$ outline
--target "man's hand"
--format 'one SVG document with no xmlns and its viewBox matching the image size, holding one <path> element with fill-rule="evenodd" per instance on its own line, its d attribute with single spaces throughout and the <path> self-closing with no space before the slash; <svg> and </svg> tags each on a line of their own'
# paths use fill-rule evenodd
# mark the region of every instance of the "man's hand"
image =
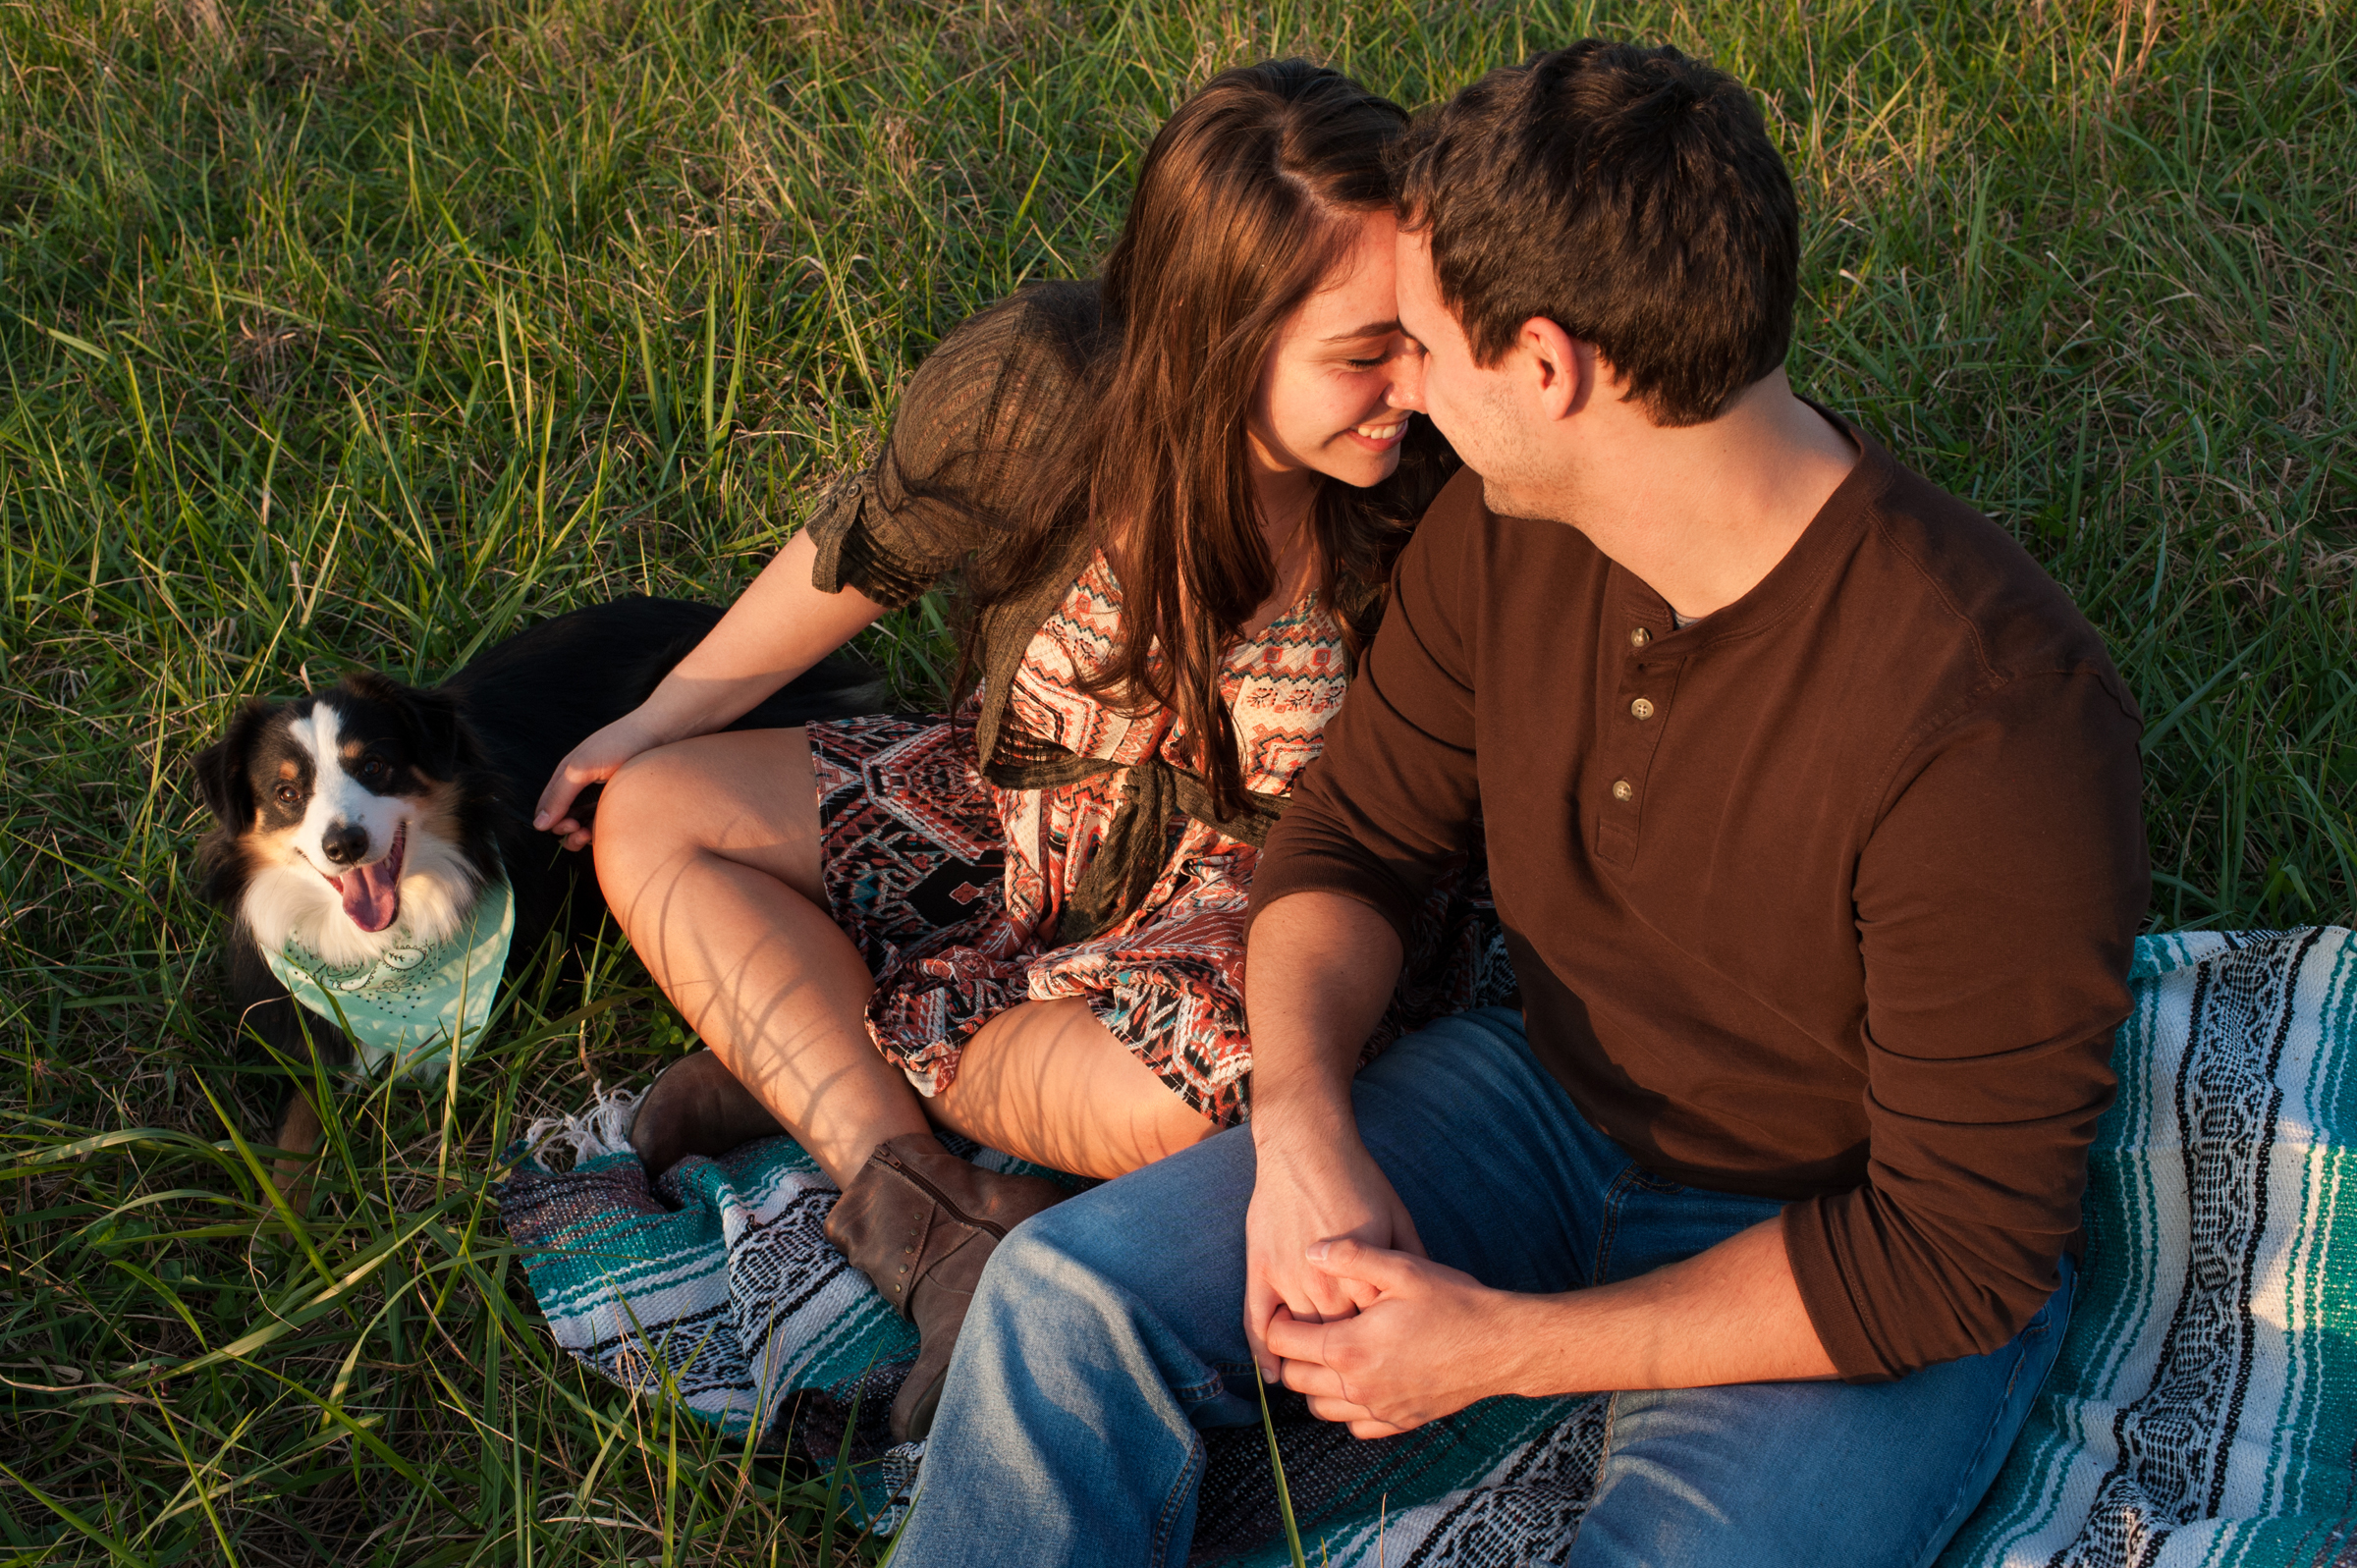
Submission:
<svg viewBox="0 0 2357 1568">
<path fill-rule="evenodd" d="M 1762 1221 L 1694 1256 L 1625 1280 L 1550 1295 L 1495 1290 L 1458 1271 L 1406 1253 L 1346 1241 L 1310 1245 L 1303 1265 L 1358 1305 L 1354 1317 L 1316 1324 L 1280 1312 L 1267 1328 L 1267 1348 L 1283 1359 L 1284 1383 L 1307 1395 L 1312 1412 L 1366 1438 L 1405 1431 L 1495 1394 L 1545 1396 L 1610 1389 L 1650 1389 L 1832 1378 L 1837 1373 L 1815 1333 L 1785 1257 L 1781 1218 Z"/>
<path fill-rule="evenodd" d="M 1403 1433 L 1492 1395 L 1518 1391 L 1520 1352 L 1546 1328 L 1530 1319 L 1543 1318 L 1546 1299 L 1493 1290 L 1464 1273 L 1407 1252 L 1341 1240 L 1311 1245 L 1303 1259 L 1303 1268 L 1357 1304 L 1357 1313 L 1343 1321 L 1307 1322 L 1282 1310 L 1268 1327 L 1268 1347 L 1283 1359 L 1283 1383 L 1307 1396 L 1310 1412 L 1324 1420 L 1346 1424 L 1352 1434 L 1365 1439 Z"/>
<path fill-rule="evenodd" d="M 1391 1185 L 1354 1135 L 1344 1132 L 1335 1139 L 1260 1139 L 1256 1184 L 1247 1215 L 1246 1334 L 1263 1379 L 1277 1379 L 1279 1352 L 1273 1354 L 1268 1339 L 1272 1320 L 1317 1323 L 1349 1317 L 1375 1298 L 1373 1286 L 1338 1275 L 1308 1262 L 1306 1255 L 1318 1244 L 1335 1240 L 1424 1256 L 1412 1219 Z"/>
</svg>

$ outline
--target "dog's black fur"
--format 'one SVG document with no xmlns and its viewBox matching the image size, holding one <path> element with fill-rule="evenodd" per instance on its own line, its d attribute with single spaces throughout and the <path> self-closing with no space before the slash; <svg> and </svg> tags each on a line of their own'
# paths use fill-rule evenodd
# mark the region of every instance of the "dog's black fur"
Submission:
<svg viewBox="0 0 2357 1568">
<path fill-rule="evenodd" d="M 346 675 L 335 688 L 280 705 L 252 699 L 236 713 L 224 736 L 195 757 L 195 775 L 216 823 L 199 847 L 205 897 L 234 919 L 228 949 L 231 995 L 245 1042 L 257 1038 L 280 1060 L 345 1065 L 352 1049 L 332 1021 L 302 1011 L 263 961 L 255 926 L 283 938 L 292 908 L 328 940 L 366 946 L 372 938 L 362 919 L 395 920 L 405 899 L 457 920 L 472 907 L 474 887 L 505 872 L 516 903 L 509 976 L 556 930 L 569 947 L 593 936 L 606 911 L 585 858 L 530 826 L 531 809 L 558 764 L 583 738 L 633 709 L 721 618 L 713 607 L 666 599 L 629 598 L 560 616 L 493 646 L 437 688 L 413 688 L 365 671 Z M 771 729 L 883 710 L 887 691 L 873 668 L 839 654 L 790 684 L 729 728 Z M 594 804 L 594 785 L 570 813 L 586 824 Z M 321 751 L 331 749 L 338 771 L 322 781 Z M 313 856 L 348 869 L 334 877 Z"/>
</svg>

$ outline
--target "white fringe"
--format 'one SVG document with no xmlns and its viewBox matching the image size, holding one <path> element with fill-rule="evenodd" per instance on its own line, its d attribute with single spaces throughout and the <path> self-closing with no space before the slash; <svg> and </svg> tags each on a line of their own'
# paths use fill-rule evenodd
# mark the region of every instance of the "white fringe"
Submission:
<svg viewBox="0 0 2357 1568">
<path fill-rule="evenodd" d="M 527 1125 L 522 1138 L 527 1157 L 549 1171 L 575 1168 L 586 1161 L 630 1152 L 629 1136 L 642 1095 L 633 1090 L 605 1091 L 601 1081 L 594 1082 L 591 1104 L 574 1114 L 536 1118 Z M 562 1168 L 553 1162 L 549 1156 L 559 1153 L 570 1155 Z"/>
<path fill-rule="evenodd" d="M 880 1464 L 880 1479 L 888 1494 L 887 1505 L 864 1526 L 869 1534 L 880 1539 L 897 1535 L 912 1504 L 924 1455 L 929 1439 L 921 1438 L 897 1445 L 884 1455 Z"/>
</svg>

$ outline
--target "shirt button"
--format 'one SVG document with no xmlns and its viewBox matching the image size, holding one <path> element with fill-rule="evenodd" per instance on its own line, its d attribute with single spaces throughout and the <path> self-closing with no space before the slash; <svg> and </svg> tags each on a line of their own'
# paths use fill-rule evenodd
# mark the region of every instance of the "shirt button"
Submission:
<svg viewBox="0 0 2357 1568">
<path fill-rule="evenodd" d="M 1651 719 L 1656 709 L 1649 699 L 1640 696 L 1631 702 L 1629 710 L 1633 717 L 1640 722 Z"/>
<path fill-rule="evenodd" d="M 1652 635 L 1649 629 L 1643 626 L 1637 626 L 1629 632 L 1629 641 L 1633 647 L 1642 648 L 1650 642 Z"/>
<path fill-rule="evenodd" d="M 1634 789 L 1629 781 L 1623 779 L 1615 782 L 1611 788 L 1615 799 L 1624 803 L 1633 799 Z"/>
</svg>

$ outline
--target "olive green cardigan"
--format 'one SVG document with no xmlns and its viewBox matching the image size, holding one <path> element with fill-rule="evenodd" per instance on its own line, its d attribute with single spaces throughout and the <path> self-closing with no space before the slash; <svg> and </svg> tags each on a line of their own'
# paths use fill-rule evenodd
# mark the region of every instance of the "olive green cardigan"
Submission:
<svg viewBox="0 0 2357 1568">
<path fill-rule="evenodd" d="M 967 562 L 992 550 L 1012 527 L 1026 473 L 1060 434 L 1057 422 L 1070 417 L 1102 336 L 1096 285 L 1045 282 L 1034 285 L 960 324 L 926 357 L 905 386 L 895 425 L 868 467 L 835 484 L 806 525 L 818 548 L 812 584 L 826 593 L 851 587 L 890 609 L 914 601 Z M 1035 584 L 992 607 L 976 633 L 981 701 L 976 739 L 981 768 L 993 763 L 1014 675 L 1034 634 L 1051 617 L 1089 559 L 1089 531 L 1075 527 Z"/>
</svg>

